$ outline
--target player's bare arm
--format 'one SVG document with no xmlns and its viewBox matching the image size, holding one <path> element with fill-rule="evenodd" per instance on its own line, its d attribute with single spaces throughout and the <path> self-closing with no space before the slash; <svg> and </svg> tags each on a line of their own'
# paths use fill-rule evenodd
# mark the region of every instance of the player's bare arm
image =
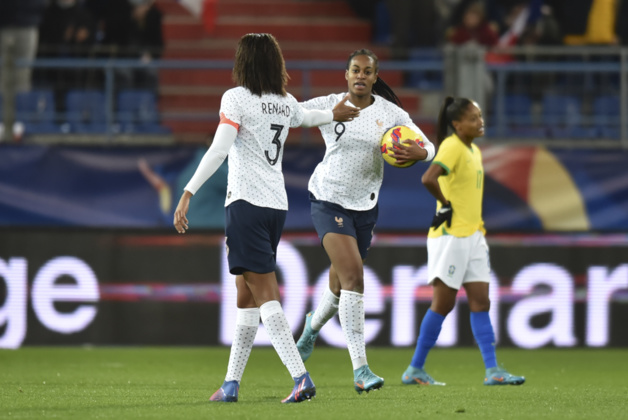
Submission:
<svg viewBox="0 0 628 420">
<path fill-rule="evenodd" d="M 441 204 L 446 205 L 450 203 L 444 196 L 438 182 L 439 177 L 446 174 L 445 170 L 441 166 L 437 164 L 431 164 L 423 175 L 421 179 L 422 183 L 426 188 Z"/>
</svg>

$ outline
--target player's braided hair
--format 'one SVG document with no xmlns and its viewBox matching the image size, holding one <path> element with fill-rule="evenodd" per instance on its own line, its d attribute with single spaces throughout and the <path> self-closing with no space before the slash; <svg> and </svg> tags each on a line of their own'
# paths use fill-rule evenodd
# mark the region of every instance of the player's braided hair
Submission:
<svg viewBox="0 0 628 420">
<path fill-rule="evenodd" d="M 400 100 L 391 88 L 378 76 L 376 81 L 372 88 L 372 92 L 393 103 L 402 108 L 402 104 Z M 353 52 L 349 57 L 347 62 L 346 69 L 349 70 L 351 61 L 354 57 L 362 55 L 366 55 L 372 59 L 375 65 L 375 70 L 377 73 L 379 66 L 379 62 L 378 58 L 371 50 L 367 49 L 360 49 Z"/>
<path fill-rule="evenodd" d="M 286 96 L 286 87 L 289 77 L 285 68 L 285 62 L 279 44 L 272 34 L 264 33 L 251 33 L 243 36 L 238 43 L 232 76 L 235 83 L 246 88 L 254 94 L 260 96 L 265 93 Z"/>
<path fill-rule="evenodd" d="M 448 136 L 448 127 L 455 131 L 452 122 L 455 121 L 459 121 L 467 110 L 467 107 L 474 103 L 470 99 L 464 98 L 455 98 L 451 96 L 447 96 L 445 99 L 438 116 L 437 131 L 437 135 L 435 147 L 438 147 L 443 140 Z"/>
</svg>

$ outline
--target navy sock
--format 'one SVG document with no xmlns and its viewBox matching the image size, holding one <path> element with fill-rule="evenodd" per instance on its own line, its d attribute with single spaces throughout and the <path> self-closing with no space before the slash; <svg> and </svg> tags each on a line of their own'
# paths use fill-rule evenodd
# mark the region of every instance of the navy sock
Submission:
<svg viewBox="0 0 628 420">
<path fill-rule="evenodd" d="M 412 367 L 418 368 L 422 369 L 425 363 L 426 358 L 429 352 L 436 342 L 440 333 L 442 325 L 446 317 L 430 310 L 429 308 L 422 321 L 414 355 L 411 364 Z"/>
<path fill-rule="evenodd" d="M 495 347 L 495 337 L 494 333 L 488 312 L 471 312 L 470 316 L 470 320 L 473 334 L 481 352 L 485 367 L 487 369 L 497 366 Z"/>
</svg>

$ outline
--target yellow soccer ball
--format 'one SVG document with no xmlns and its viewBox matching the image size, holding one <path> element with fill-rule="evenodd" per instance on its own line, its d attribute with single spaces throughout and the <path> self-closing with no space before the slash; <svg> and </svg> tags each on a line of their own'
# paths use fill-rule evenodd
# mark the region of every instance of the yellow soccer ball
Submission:
<svg viewBox="0 0 628 420">
<path fill-rule="evenodd" d="M 394 149 L 396 145 L 407 139 L 414 139 L 422 148 L 424 145 L 422 137 L 409 127 L 405 126 L 396 126 L 389 129 L 383 136 L 381 140 L 381 152 L 384 160 L 389 164 L 395 167 L 401 168 L 405 168 L 413 165 L 417 161 L 408 162 L 401 164 L 397 163 L 395 158 L 393 156 L 391 150 L 387 150 L 391 147 Z"/>
</svg>

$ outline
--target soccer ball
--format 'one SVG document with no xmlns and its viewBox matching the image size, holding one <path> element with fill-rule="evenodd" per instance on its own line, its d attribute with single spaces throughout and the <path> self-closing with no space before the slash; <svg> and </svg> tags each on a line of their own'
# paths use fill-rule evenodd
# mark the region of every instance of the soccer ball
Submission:
<svg viewBox="0 0 628 420">
<path fill-rule="evenodd" d="M 392 155 L 392 151 L 388 150 L 389 147 L 395 148 L 395 145 L 400 143 L 404 140 L 409 139 L 414 139 L 419 146 L 424 147 L 423 138 L 413 130 L 406 126 L 396 126 L 389 129 L 383 136 L 381 140 L 381 152 L 384 160 L 389 164 L 395 167 L 401 168 L 405 168 L 413 165 L 417 161 L 408 162 L 401 164 L 397 163 L 395 158 Z"/>
</svg>

